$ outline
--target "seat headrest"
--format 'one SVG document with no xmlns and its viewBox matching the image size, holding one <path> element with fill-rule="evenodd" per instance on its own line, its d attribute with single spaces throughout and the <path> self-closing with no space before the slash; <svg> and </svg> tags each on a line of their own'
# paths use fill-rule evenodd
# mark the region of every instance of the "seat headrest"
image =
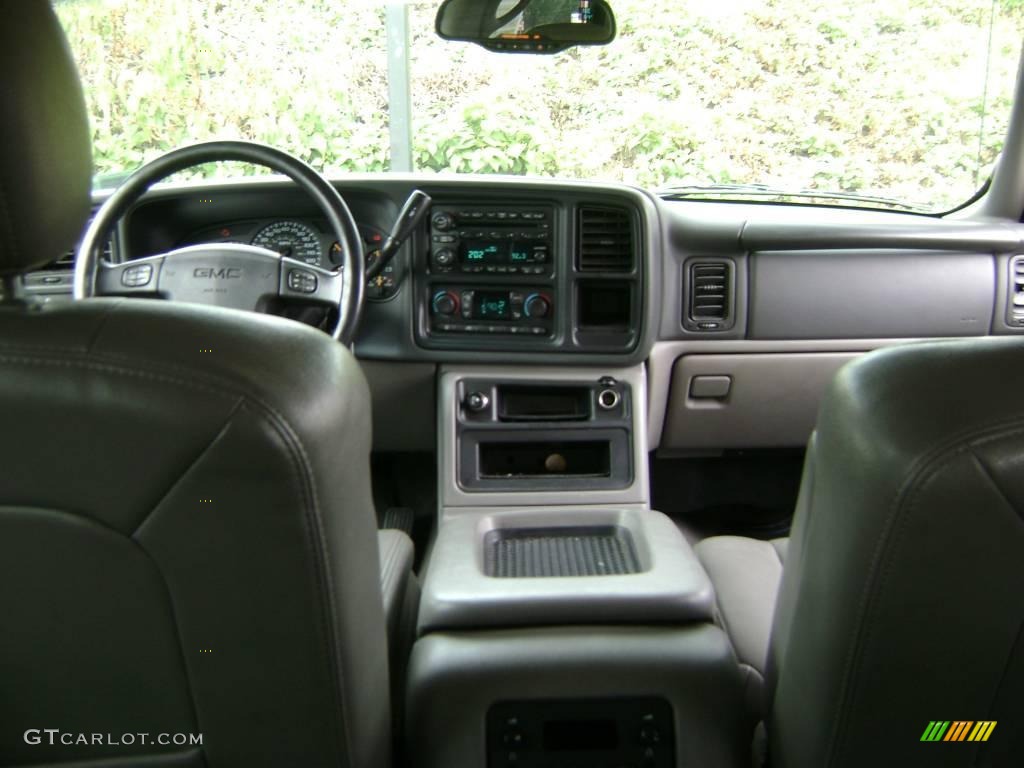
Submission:
<svg viewBox="0 0 1024 768">
<path fill-rule="evenodd" d="M 4 18 L 0 25 L 0 275 L 16 274 L 47 264 L 75 243 L 89 214 L 92 165 L 89 123 L 81 85 L 64 33 L 48 0 L 21 0 L 4 6 Z"/>
</svg>

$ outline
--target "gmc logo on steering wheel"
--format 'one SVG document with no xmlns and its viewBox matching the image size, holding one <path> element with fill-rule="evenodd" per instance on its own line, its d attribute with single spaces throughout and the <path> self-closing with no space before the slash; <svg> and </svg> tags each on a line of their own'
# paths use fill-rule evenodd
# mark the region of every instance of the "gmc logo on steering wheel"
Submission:
<svg viewBox="0 0 1024 768">
<path fill-rule="evenodd" d="M 193 276 L 197 278 L 222 279 L 240 279 L 243 271 L 239 268 L 220 268 L 218 269 L 201 267 L 194 269 Z"/>
</svg>

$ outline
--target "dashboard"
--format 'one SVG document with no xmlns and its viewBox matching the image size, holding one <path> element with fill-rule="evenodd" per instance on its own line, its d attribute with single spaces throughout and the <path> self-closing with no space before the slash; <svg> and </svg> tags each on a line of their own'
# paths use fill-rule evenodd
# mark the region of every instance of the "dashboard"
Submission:
<svg viewBox="0 0 1024 768">
<path fill-rule="evenodd" d="M 657 201 L 648 194 L 632 188 L 565 182 L 530 182 L 518 179 L 453 179 L 383 175 L 347 179 L 338 187 L 358 223 L 369 262 L 373 262 L 409 192 L 419 187 L 433 198 L 430 214 L 380 275 L 370 281 L 356 352 L 364 359 L 417 360 L 551 360 L 553 355 L 578 361 L 642 360 L 656 330 L 651 276 L 660 247 Z M 313 265 L 335 268 L 340 262 L 337 242 L 310 200 L 286 181 L 251 181 L 155 188 L 127 215 L 117 236 L 117 258 L 128 260 L 196 244 L 234 242 L 259 245 Z"/>
<path fill-rule="evenodd" d="M 439 365 L 464 363 L 537 367 L 539 377 L 554 367 L 591 366 L 594 370 L 643 366 L 647 376 L 649 449 L 682 453 L 802 444 L 809 434 L 824 385 L 843 363 L 877 347 L 928 338 L 1024 334 L 1024 225 L 1010 221 L 959 220 L 895 212 L 731 202 L 665 201 L 644 190 L 622 185 L 512 178 L 383 174 L 339 178 L 335 182 L 359 225 L 368 259 L 372 260 L 412 189 L 422 189 L 434 200 L 431 212 L 370 289 L 355 347 L 381 403 L 374 411 L 376 439 L 398 449 L 433 445 L 434 384 Z M 157 186 L 120 222 L 108 258 L 124 261 L 199 243 L 252 242 L 322 267 L 338 264 L 335 240 L 313 203 L 287 180 L 248 180 Z M 70 292 L 70 255 L 46 269 L 24 276 L 24 289 L 44 300 L 64 300 Z"/>
</svg>

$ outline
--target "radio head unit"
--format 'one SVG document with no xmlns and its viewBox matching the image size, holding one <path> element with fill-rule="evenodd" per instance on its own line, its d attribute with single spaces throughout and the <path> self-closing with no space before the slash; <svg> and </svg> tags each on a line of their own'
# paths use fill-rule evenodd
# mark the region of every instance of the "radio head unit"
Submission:
<svg viewBox="0 0 1024 768">
<path fill-rule="evenodd" d="M 554 262 L 551 251 L 552 210 L 550 206 L 494 205 L 434 205 L 431 216 L 430 268 L 432 272 L 443 273 L 452 272 L 551 276 Z"/>
</svg>

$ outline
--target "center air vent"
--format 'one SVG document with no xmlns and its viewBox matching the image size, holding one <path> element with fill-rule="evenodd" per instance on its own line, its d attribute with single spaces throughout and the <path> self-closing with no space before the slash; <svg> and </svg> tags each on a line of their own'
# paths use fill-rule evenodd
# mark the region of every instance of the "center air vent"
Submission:
<svg viewBox="0 0 1024 768">
<path fill-rule="evenodd" d="M 731 263 L 727 261 L 699 261 L 690 263 L 688 271 L 687 312 L 683 318 L 687 329 L 709 331 L 723 330 L 731 326 L 732 286 L 732 274 Z"/>
<path fill-rule="evenodd" d="M 589 206 L 580 208 L 578 216 L 579 228 L 578 270 L 582 272 L 628 272 L 634 268 L 634 234 L 630 215 L 625 209 Z"/>
</svg>

